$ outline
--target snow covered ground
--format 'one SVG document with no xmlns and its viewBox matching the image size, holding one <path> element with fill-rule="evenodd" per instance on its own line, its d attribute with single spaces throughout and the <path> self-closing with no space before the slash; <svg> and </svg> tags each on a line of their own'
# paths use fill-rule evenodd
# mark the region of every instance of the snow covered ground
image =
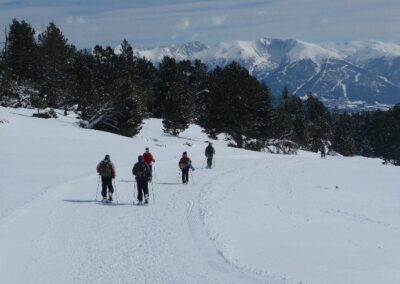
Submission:
<svg viewBox="0 0 400 284">
<path fill-rule="evenodd" d="M 332 157 L 322 160 L 314 153 L 302 152 L 295 156 L 270 155 L 229 148 L 223 140 L 214 142 L 216 150 L 216 166 L 213 170 L 203 169 L 206 136 L 194 125 L 177 138 L 164 135 L 159 120 L 148 120 L 139 136 L 132 139 L 98 131 L 80 129 L 72 116 L 46 120 L 31 117 L 31 110 L 0 108 L 0 119 L 8 122 L 0 124 L 0 147 L 1 151 L 0 172 L 0 283 L 336 283 L 400 283 L 400 167 L 383 166 L 378 159 Z M 151 204 L 146 207 L 133 206 L 134 186 L 131 167 L 147 145 L 156 158 L 154 183 L 151 187 Z M 119 203 L 105 204 L 95 201 L 98 178 L 94 168 L 106 153 L 110 155 L 117 169 L 116 185 Z M 181 153 L 187 150 L 196 167 L 189 185 L 179 184 L 177 163 Z"/>
</svg>

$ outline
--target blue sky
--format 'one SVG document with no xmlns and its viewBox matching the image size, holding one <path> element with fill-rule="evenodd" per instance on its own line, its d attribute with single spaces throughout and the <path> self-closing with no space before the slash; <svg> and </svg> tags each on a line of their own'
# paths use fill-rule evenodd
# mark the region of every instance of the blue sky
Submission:
<svg viewBox="0 0 400 284">
<path fill-rule="evenodd" d="M 196 40 L 209 44 L 236 39 L 253 39 L 261 37 L 288 38 L 295 38 L 313 42 L 322 42 L 376 39 L 385 41 L 400 42 L 400 0 L 234 0 L 211 0 L 201 1 L 191 0 L 187 1 L 179 0 L 116 1 L 92 0 L 81 1 L 73 0 L 64 1 L 48 0 L 0 0 L 0 26 L 4 29 L 14 18 L 27 20 L 39 33 L 51 20 L 59 26 L 71 43 L 80 48 L 93 46 L 94 44 L 115 45 L 120 43 L 124 37 L 134 46 L 145 47 L 175 44 Z"/>
</svg>

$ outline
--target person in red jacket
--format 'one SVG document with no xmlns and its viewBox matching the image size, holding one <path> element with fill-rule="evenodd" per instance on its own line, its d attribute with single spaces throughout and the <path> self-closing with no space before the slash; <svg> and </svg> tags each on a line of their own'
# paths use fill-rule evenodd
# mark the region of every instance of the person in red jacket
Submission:
<svg viewBox="0 0 400 284">
<path fill-rule="evenodd" d="M 101 193 L 103 197 L 103 201 L 107 201 L 107 189 L 108 187 L 108 191 L 109 201 L 112 201 L 112 197 L 114 190 L 112 183 L 112 179 L 114 179 L 116 175 L 115 168 L 113 164 L 110 159 L 110 155 L 106 155 L 104 159 L 97 165 L 96 170 L 99 174 L 101 176 L 102 182 L 102 191 Z"/>
<path fill-rule="evenodd" d="M 182 172 L 182 183 L 184 184 L 188 184 L 189 178 L 189 169 L 191 168 L 191 164 L 192 162 L 189 157 L 188 158 L 187 152 L 183 152 L 181 159 L 179 161 L 178 165 Z"/>
<path fill-rule="evenodd" d="M 145 152 L 143 155 L 144 162 L 149 166 L 151 174 L 152 176 L 153 169 L 152 165 L 155 161 L 152 154 L 149 151 L 149 147 L 146 147 Z"/>
</svg>

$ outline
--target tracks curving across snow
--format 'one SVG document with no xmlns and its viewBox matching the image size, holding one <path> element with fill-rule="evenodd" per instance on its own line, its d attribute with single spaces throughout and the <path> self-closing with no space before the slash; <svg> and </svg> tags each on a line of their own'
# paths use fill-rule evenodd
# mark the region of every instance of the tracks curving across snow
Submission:
<svg viewBox="0 0 400 284">
<path fill-rule="evenodd" d="M 97 176 L 91 175 L 50 188 L 44 193 L 2 220 L 0 230 L 0 254 L 7 256 L 0 261 L 0 282 L 25 283 L 205 283 L 273 283 L 268 279 L 244 270 L 229 262 L 208 235 L 200 205 L 203 193 L 219 177 L 227 178 L 240 172 L 240 168 L 228 167 L 226 169 L 209 171 L 200 169 L 196 171 L 196 183 L 187 185 L 177 184 L 169 181 L 176 178 L 174 169 L 158 174 L 158 180 L 153 184 L 157 202 L 144 207 L 132 206 L 133 182 L 117 182 L 119 203 L 103 204 L 94 200 Z M 130 173 L 130 168 L 117 168 L 119 173 Z M 172 161 L 159 161 L 171 169 Z M 131 181 L 131 177 L 122 175 L 120 181 Z M 17 273 L 22 266 L 24 273 Z"/>
<path fill-rule="evenodd" d="M 193 192 L 193 196 L 187 203 L 186 213 L 191 234 L 195 243 L 202 254 L 209 264 L 210 268 L 219 274 L 224 278 L 223 283 L 278 283 L 273 279 L 258 275 L 237 266 L 224 256 L 224 253 L 216 246 L 212 237 L 208 234 L 204 218 L 204 210 L 200 205 L 204 191 L 211 187 L 215 180 L 221 178 L 228 178 L 236 175 L 236 179 L 241 169 L 237 169 L 232 169 L 209 176 L 205 181 L 200 184 L 195 192 Z"/>
</svg>

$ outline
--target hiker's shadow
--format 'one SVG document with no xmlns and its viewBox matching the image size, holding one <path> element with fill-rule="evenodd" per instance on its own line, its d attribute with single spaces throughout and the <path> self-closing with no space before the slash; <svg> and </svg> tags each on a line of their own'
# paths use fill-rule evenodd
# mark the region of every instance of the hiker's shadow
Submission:
<svg viewBox="0 0 400 284">
<path fill-rule="evenodd" d="M 108 206 L 121 206 L 132 205 L 132 203 L 122 203 L 118 202 L 118 203 L 114 201 L 115 202 L 103 202 L 100 200 L 81 200 L 65 199 L 64 202 L 77 203 L 94 203 L 99 205 Z"/>
<path fill-rule="evenodd" d="M 182 183 L 178 182 L 154 182 L 154 184 L 161 185 L 179 185 Z"/>
<path fill-rule="evenodd" d="M 99 201 L 97 200 L 77 200 L 67 199 L 62 200 L 65 202 L 76 203 L 95 203 Z"/>
</svg>

